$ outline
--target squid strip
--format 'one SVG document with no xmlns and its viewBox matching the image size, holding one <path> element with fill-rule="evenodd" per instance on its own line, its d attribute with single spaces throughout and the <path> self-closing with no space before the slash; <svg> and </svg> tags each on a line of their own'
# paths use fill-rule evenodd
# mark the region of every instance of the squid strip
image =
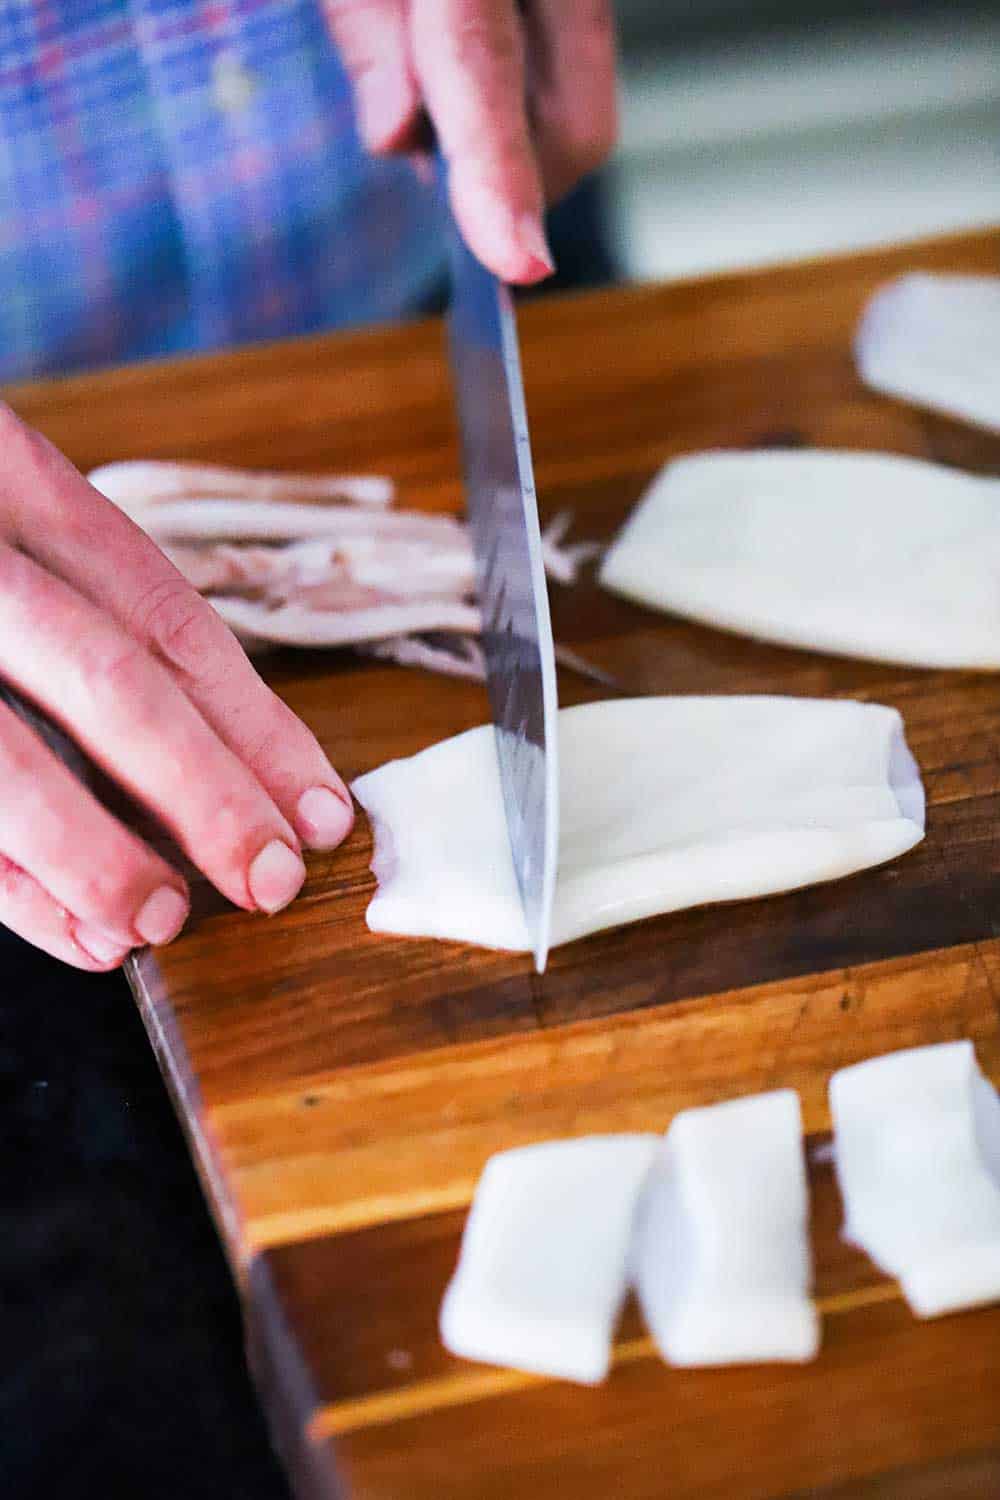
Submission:
<svg viewBox="0 0 1000 1500">
<path fill-rule="evenodd" d="M 249 651 L 260 651 L 276 644 L 322 647 L 352 645 L 382 659 L 482 681 L 486 668 L 477 638 L 482 623 L 475 605 L 475 563 L 468 531 L 460 520 L 450 515 L 381 509 L 391 498 L 391 483 L 381 479 L 264 474 L 215 466 L 132 462 L 106 465 L 92 472 L 90 479 L 141 525 L 194 587 L 206 596 Z M 591 544 L 565 542 L 573 517 L 563 511 L 544 532 L 543 553 L 548 575 L 564 583 L 574 582 L 582 565 L 600 550 Z M 563 652 L 576 670 L 591 671 L 580 657 Z"/>
<path fill-rule="evenodd" d="M 224 620 L 242 636 L 281 644 L 335 647 L 390 638 L 404 634 L 443 631 L 478 633 L 480 626 L 479 610 L 474 606 L 449 600 L 408 602 L 392 600 L 363 608 L 323 611 L 292 603 L 274 609 L 256 601 L 225 596 L 211 598 L 213 605 Z"/>
<path fill-rule="evenodd" d="M 819 1346 L 819 1322 L 810 1294 L 813 1279 L 808 1233 L 809 1202 L 798 1095 L 786 1089 L 682 1112 L 675 1117 L 660 1148 L 640 1202 L 632 1261 L 634 1282 L 646 1321 L 664 1358 L 673 1365 L 694 1366 L 773 1361 L 803 1362 L 814 1357 Z"/>
<path fill-rule="evenodd" d="M 352 536 L 437 542 L 444 546 L 457 544 L 464 530 L 453 517 L 409 511 L 371 510 L 342 505 L 317 505 L 270 501 L 191 497 L 181 500 L 164 500 L 149 510 L 132 512 L 132 518 L 157 540 L 209 542 L 285 541 L 314 537 L 335 538 Z"/>
<path fill-rule="evenodd" d="M 218 465 L 143 460 L 108 463 L 92 470 L 87 477 L 93 485 L 123 509 L 143 511 L 164 501 L 204 496 L 281 501 L 349 501 L 356 504 L 379 507 L 391 504 L 395 490 L 392 480 L 384 476 L 304 475 L 241 469 Z"/>
<path fill-rule="evenodd" d="M 446 1292 L 440 1315 L 440 1332 L 445 1347 L 458 1356 L 590 1384 L 602 1381 L 609 1367 L 612 1335 L 627 1291 L 628 1253 L 636 1201 L 656 1147 L 655 1136 L 635 1134 L 556 1141 L 508 1151 L 491 1157 L 479 1182 L 464 1233 L 458 1268 Z"/>
<path fill-rule="evenodd" d="M 863 1248 L 886 1273 L 898 1277 L 912 1312 L 924 1319 L 1000 1299 L 1000 1101 L 994 1088 L 979 1070 L 972 1043 L 966 1040 L 899 1051 L 840 1070 L 831 1078 L 829 1094 L 835 1130 L 835 1163 L 846 1212 L 845 1239 Z"/>
</svg>

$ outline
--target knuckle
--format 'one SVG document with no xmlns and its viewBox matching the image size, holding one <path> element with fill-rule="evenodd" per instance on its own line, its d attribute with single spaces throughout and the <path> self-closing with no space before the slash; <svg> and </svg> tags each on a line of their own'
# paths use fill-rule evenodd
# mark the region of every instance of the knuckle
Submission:
<svg viewBox="0 0 1000 1500">
<path fill-rule="evenodd" d="M 419 70 L 438 74 L 448 102 L 437 122 L 441 127 L 464 133 L 478 119 L 498 128 L 515 113 L 523 92 L 524 40 L 512 14 L 505 23 L 502 16 L 481 5 L 453 7 L 434 31 L 428 26 L 413 36 Z"/>
<path fill-rule="evenodd" d="M 130 626 L 132 633 L 147 644 L 157 656 L 188 679 L 201 683 L 219 676 L 233 663 L 228 634 L 214 612 L 183 582 L 169 579 L 152 587 L 132 612 Z"/>
</svg>

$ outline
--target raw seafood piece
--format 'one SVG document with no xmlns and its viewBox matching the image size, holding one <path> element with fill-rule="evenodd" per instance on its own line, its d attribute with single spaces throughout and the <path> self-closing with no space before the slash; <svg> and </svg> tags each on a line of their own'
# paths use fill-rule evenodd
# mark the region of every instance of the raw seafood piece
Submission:
<svg viewBox="0 0 1000 1500">
<path fill-rule="evenodd" d="M 458 1267 L 441 1306 L 441 1339 L 451 1352 L 464 1357 L 586 1383 L 597 1383 L 607 1374 L 613 1331 L 626 1293 L 628 1253 L 636 1200 L 657 1143 L 654 1135 L 618 1135 L 552 1142 L 509 1151 L 492 1157 L 480 1179 L 464 1233 Z"/>
<path fill-rule="evenodd" d="M 485 661 L 478 640 L 464 635 L 447 635 L 436 637 L 432 634 L 429 638 L 418 636 L 393 636 L 364 644 L 360 649 L 372 656 L 406 666 L 420 667 L 432 671 L 482 682 L 485 677 Z"/>
<path fill-rule="evenodd" d="M 205 595 L 249 651 L 262 652 L 277 644 L 317 647 L 352 646 L 364 653 L 454 676 L 483 679 L 486 674 L 478 638 L 482 623 L 475 602 L 475 567 L 466 526 L 454 516 L 384 509 L 392 499 L 392 482 L 381 477 L 296 475 L 151 461 L 108 464 L 91 472 L 90 480 L 141 525 L 194 587 Z M 571 585 L 582 564 L 601 550 L 592 543 L 566 541 L 572 517 L 564 511 L 551 520 L 542 537 L 544 565 L 550 577 Z M 563 650 L 560 658 L 575 671 L 602 676 L 574 653 Z"/>
<path fill-rule="evenodd" d="M 837 878 L 896 857 L 921 839 L 924 825 L 923 789 L 896 710 L 877 705 L 758 696 L 616 700 L 562 710 L 559 716 L 561 833 L 552 943 L 683 907 L 768 894 Z M 352 788 L 374 824 L 376 893 L 367 910 L 371 930 L 443 938 L 521 952 L 530 949 L 511 859 L 492 726 L 483 726 L 360 777 Z"/>
<path fill-rule="evenodd" d="M 839 1071 L 830 1081 L 830 1100 L 835 1129 L 835 1164 L 846 1211 L 844 1238 L 865 1250 L 882 1269 L 898 1278 L 911 1309 L 920 1317 L 930 1317 L 1000 1299 L 1000 1099 L 978 1068 L 972 1043 L 961 1041 L 895 1052 Z"/>
<path fill-rule="evenodd" d="M 606 556 L 599 576 L 606 587 L 634 600 L 746 635 L 793 646 L 915 666 L 998 669 L 1000 663 L 1000 484 L 922 461 L 883 454 L 801 451 L 712 452 L 679 459 L 662 470 Z"/>
<path fill-rule="evenodd" d="M 663 1356 L 672 1364 L 685 1366 L 812 1359 L 819 1348 L 819 1322 L 811 1297 L 812 1271 L 808 1234 L 809 1205 L 798 1096 L 793 1090 L 782 1090 L 708 1107 L 685 1110 L 675 1117 L 662 1143 L 640 1200 L 632 1256 L 632 1275 L 644 1316 Z"/>
<path fill-rule="evenodd" d="M 90 471 L 87 478 L 100 491 L 129 513 L 145 511 L 163 501 L 213 496 L 278 501 L 347 501 L 362 505 L 387 506 L 394 496 L 394 484 L 384 476 L 305 475 L 253 470 L 217 465 L 148 460 L 133 460 L 104 464 Z"/>
<path fill-rule="evenodd" d="M 866 306 L 855 340 L 855 353 L 860 375 L 872 388 L 1000 433 L 1000 277 L 920 273 L 903 276 L 880 289 Z"/>
<path fill-rule="evenodd" d="M 231 542 L 287 541 L 322 537 L 336 542 L 349 538 L 433 543 L 446 549 L 453 544 L 465 544 L 462 523 L 450 516 L 340 504 L 312 504 L 248 498 L 192 497 L 160 500 L 145 510 L 137 507 L 125 512 L 156 541 Z"/>
<path fill-rule="evenodd" d="M 287 644 L 332 647 L 391 638 L 404 633 L 431 631 L 479 632 L 479 611 L 475 606 L 452 600 L 382 600 L 370 606 L 323 610 L 293 603 L 274 608 L 251 600 L 220 596 L 211 600 L 216 610 L 241 638 Z"/>
<path fill-rule="evenodd" d="M 265 599 L 274 605 L 293 599 L 327 611 L 343 607 L 345 593 L 352 605 L 358 595 L 378 599 L 389 589 L 397 599 L 460 597 L 473 591 L 472 562 L 464 546 L 450 549 L 430 541 L 403 541 L 345 538 L 335 540 L 319 537 L 272 546 L 258 545 L 163 543 L 162 550 L 195 587 L 206 593 Z"/>
</svg>

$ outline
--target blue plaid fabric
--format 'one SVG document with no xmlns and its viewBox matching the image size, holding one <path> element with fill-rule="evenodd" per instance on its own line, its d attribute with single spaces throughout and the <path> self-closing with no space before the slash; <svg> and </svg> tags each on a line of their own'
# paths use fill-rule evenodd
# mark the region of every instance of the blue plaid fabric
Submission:
<svg viewBox="0 0 1000 1500">
<path fill-rule="evenodd" d="M 355 134 L 347 82 L 329 41 L 318 0 L 0 0 L 0 379 L 7 380 L 115 361 L 399 317 L 413 311 L 438 282 L 443 254 L 431 198 L 406 163 L 375 163 L 366 157 Z"/>
</svg>

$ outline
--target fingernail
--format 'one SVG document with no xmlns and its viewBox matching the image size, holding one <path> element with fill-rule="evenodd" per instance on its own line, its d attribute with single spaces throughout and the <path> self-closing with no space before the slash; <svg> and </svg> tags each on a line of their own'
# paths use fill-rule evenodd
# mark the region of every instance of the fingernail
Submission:
<svg viewBox="0 0 1000 1500">
<path fill-rule="evenodd" d="M 301 858 L 287 845 L 276 838 L 266 845 L 253 860 L 249 868 L 248 883 L 251 896 L 258 907 L 269 914 L 276 912 L 286 906 L 296 896 L 304 881 L 306 872 Z"/>
<path fill-rule="evenodd" d="M 549 273 L 555 272 L 555 264 L 541 219 L 533 214 L 527 213 L 522 215 L 518 221 L 518 241 L 522 250 Z"/>
<path fill-rule="evenodd" d="M 340 844 L 350 832 L 354 819 L 352 807 L 328 787 L 318 786 L 309 789 L 301 796 L 296 809 L 296 830 L 310 846 L 319 849 L 330 849 Z"/>
<path fill-rule="evenodd" d="M 73 930 L 74 940 L 89 956 L 102 965 L 118 961 L 129 951 L 120 941 L 109 936 L 100 930 L 85 923 L 77 923 Z"/>
<path fill-rule="evenodd" d="M 144 903 L 134 921 L 135 930 L 145 942 L 159 945 L 169 943 L 179 932 L 187 917 L 189 908 L 187 900 L 174 888 L 163 886 L 155 891 Z"/>
</svg>

